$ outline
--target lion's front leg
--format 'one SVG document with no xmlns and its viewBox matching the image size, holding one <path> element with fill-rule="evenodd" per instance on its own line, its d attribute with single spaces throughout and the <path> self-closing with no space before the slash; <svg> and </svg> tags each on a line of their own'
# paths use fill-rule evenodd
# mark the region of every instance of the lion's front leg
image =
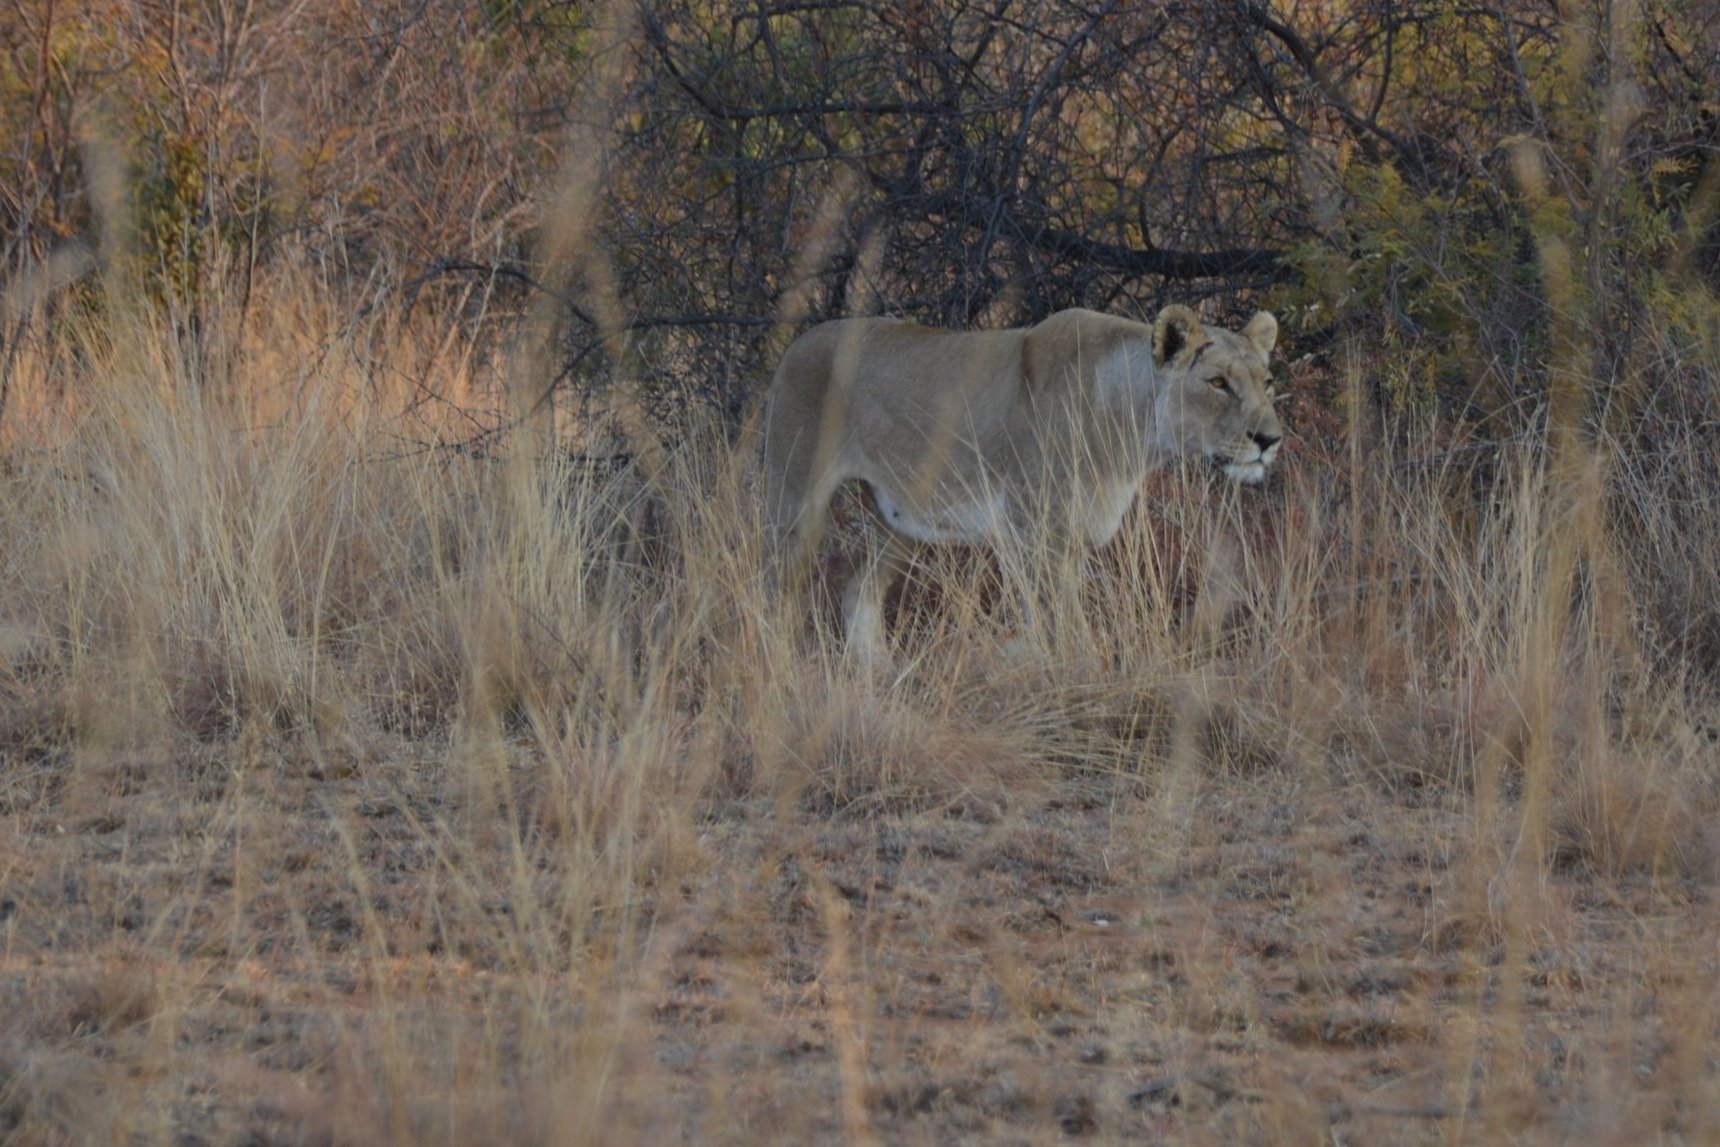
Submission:
<svg viewBox="0 0 1720 1147">
<path fill-rule="evenodd" d="M 1083 540 L 1070 531 L 1051 527 L 1037 521 L 1015 532 L 997 547 L 999 570 L 1007 600 L 1012 602 L 1019 618 L 1013 635 L 1003 643 L 1002 650 L 1008 661 L 1040 661 L 1081 635 L 1081 585 L 1087 550 Z"/>
<path fill-rule="evenodd" d="M 888 642 L 883 612 L 885 597 L 898 575 L 912 565 L 920 544 L 889 528 L 868 500 L 865 554 L 844 587 L 842 607 L 847 653 L 858 664 L 867 668 L 888 662 Z"/>
</svg>

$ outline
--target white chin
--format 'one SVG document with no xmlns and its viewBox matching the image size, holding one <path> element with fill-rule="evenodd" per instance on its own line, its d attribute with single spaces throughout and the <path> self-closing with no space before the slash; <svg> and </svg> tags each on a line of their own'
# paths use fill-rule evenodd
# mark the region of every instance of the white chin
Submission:
<svg viewBox="0 0 1720 1147">
<path fill-rule="evenodd" d="M 1263 463 L 1256 461 L 1244 463 L 1229 463 L 1224 465 L 1223 469 L 1227 477 L 1240 484 L 1249 485 L 1259 484 L 1265 479 L 1266 468 Z"/>
</svg>

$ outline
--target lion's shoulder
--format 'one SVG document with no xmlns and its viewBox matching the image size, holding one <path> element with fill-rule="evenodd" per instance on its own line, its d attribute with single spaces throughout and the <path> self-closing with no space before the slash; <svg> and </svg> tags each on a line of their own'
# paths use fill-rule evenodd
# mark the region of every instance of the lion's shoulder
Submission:
<svg viewBox="0 0 1720 1147">
<path fill-rule="evenodd" d="M 1089 378 L 1098 365 L 1122 350 L 1137 351 L 1144 356 L 1150 355 L 1152 328 L 1136 321 L 1083 308 L 1071 308 L 1054 313 L 1025 331 L 1023 343 L 1023 369 L 1030 382 L 1057 386 L 1073 378 Z"/>
</svg>

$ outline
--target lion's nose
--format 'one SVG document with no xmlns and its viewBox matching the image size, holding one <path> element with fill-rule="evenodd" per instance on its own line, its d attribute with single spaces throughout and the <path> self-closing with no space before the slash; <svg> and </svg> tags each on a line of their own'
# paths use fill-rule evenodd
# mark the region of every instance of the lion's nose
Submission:
<svg viewBox="0 0 1720 1147">
<path fill-rule="evenodd" d="M 1281 441 L 1282 435 L 1262 432 L 1256 432 L 1251 435 L 1253 440 L 1263 454 L 1275 446 Z"/>
</svg>

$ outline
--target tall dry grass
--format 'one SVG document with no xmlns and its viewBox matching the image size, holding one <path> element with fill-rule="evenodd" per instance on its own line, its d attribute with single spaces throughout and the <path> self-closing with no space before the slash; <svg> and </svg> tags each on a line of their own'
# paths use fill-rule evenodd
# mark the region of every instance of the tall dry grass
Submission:
<svg viewBox="0 0 1720 1147">
<path fill-rule="evenodd" d="M 1427 927 L 1521 968 L 1550 915 L 1547 874 L 1572 869 L 1674 889 L 1707 888 L 1715 869 L 1715 566 L 1720 519 L 1688 502 L 1708 485 L 1706 439 L 1693 427 L 1648 458 L 1603 445 L 1558 468 L 1539 442 L 1443 453 L 1433 426 L 1298 444 L 1269 491 L 1235 491 L 1192 472 L 1155 478 L 1115 546 L 1093 555 L 943 555 L 917 568 L 893 605 L 892 667 L 865 674 L 844 658 L 828 601 L 778 603 L 765 592 L 754 459 L 713 432 L 689 434 L 650 476 L 501 435 L 482 456 L 435 445 L 451 427 L 427 391 L 474 404 L 492 382 L 444 358 L 399 386 L 342 343 L 350 329 L 308 285 L 287 286 L 211 357 L 138 314 L 75 338 L 18 370 L 0 487 L 0 815 L 21 842 L 166 777 L 171 855 L 139 855 L 140 917 L 78 940 L 97 963 L 86 994 L 9 1042 L 2 1117 L 23 1142 L 167 1137 L 179 1115 L 148 1086 L 190 1066 L 184 1022 L 268 967 L 283 976 L 330 958 L 329 896 L 364 1006 L 330 1007 L 323 1044 L 338 1065 L 281 1117 L 343 1142 L 608 1142 L 620 1125 L 663 1134 L 678 1117 L 648 1098 L 665 1077 L 648 1054 L 649 1005 L 673 953 L 711 919 L 711 872 L 747 884 L 770 864 L 724 844 L 768 809 L 767 853 L 806 866 L 832 824 L 930 809 L 987 820 L 1016 818 L 1071 782 L 1125 805 L 1139 844 L 1170 859 L 1185 847 L 1213 787 L 1276 774 L 1308 792 L 1363 789 L 1385 810 L 1434 803 L 1455 811 L 1461 908 Z M 140 1031 L 151 1052 L 138 1079 L 103 1078 L 97 1103 L 55 1039 L 63 1029 Z M 868 998 L 842 1002 L 844 1127 L 865 1139 Z M 1060 561 L 1077 581 L 1027 633 L 998 585 Z M 826 973 L 857 991 L 839 897 L 808 875 L 831 945 Z M 1702 1057 L 1715 1001 L 1695 992 L 1684 1069 L 1712 1112 L 1716 1093 Z M 1510 1013 L 1468 1055 L 1454 1079 L 1510 1049 Z M 320 890 L 289 890 L 318 850 L 332 851 L 340 877 Z M 385 846 L 365 826 L 380 805 L 399 822 Z M 1689 984 L 1701 961 L 1669 952 L 1665 974 Z"/>
</svg>

